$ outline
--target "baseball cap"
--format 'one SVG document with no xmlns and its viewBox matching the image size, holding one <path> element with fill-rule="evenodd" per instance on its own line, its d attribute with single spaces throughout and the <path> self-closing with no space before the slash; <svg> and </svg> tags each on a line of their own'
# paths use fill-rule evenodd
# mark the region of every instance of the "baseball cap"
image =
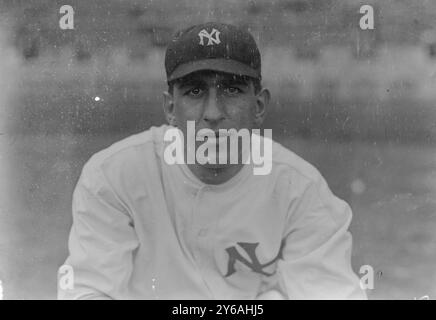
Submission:
<svg viewBox="0 0 436 320">
<path fill-rule="evenodd" d="M 205 70 L 211 70 L 229 73 L 261 79 L 261 57 L 256 42 L 250 33 L 243 28 L 228 24 L 213 22 L 209 22 L 203 24 L 195 25 L 178 32 L 168 46 L 165 55 L 165 66 L 168 82 L 184 76 L 196 71 Z"/>
</svg>

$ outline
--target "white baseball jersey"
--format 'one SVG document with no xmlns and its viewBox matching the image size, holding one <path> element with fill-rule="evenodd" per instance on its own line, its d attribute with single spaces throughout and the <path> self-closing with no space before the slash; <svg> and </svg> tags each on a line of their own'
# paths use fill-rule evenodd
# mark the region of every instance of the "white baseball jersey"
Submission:
<svg viewBox="0 0 436 320">
<path fill-rule="evenodd" d="M 358 277 L 351 268 L 352 237 L 347 230 L 351 219 L 351 208 L 332 193 L 320 173 L 311 165 L 279 144 L 273 142 L 272 169 L 269 175 L 253 175 L 252 165 L 247 164 L 231 179 L 221 185 L 207 185 L 201 181 L 183 164 L 168 165 L 163 158 L 165 144 L 163 137 L 169 126 L 160 126 L 129 137 L 94 155 L 85 165 L 73 195 L 73 223 L 69 239 L 69 256 L 65 263 L 74 269 L 74 288 L 59 289 L 58 297 L 64 299 L 110 298 L 115 299 L 254 299 L 260 294 L 272 289 L 278 290 L 288 299 L 365 299 L 366 295 L 360 288 Z"/>
</svg>

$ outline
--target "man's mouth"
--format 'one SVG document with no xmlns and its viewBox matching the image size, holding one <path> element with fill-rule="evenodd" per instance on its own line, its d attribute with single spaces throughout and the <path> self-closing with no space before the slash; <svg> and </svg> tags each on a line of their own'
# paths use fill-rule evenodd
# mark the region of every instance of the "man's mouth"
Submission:
<svg viewBox="0 0 436 320">
<path fill-rule="evenodd" d="M 214 131 L 215 137 L 213 137 L 217 140 L 222 140 L 227 138 L 228 136 L 229 138 L 229 132 L 228 134 L 227 130 L 216 130 L 218 131 Z M 209 139 L 210 135 L 208 134 L 198 134 L 197 136 L 202 139 L 206 141 Z"/>
</svg>

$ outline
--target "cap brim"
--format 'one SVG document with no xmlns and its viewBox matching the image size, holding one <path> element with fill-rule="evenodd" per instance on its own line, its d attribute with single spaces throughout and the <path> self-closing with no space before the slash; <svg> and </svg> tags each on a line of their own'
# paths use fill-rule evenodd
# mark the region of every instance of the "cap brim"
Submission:
<svg viewBox="0 0 436 320">
<path fill-rule="evenodd" d="M 217 71 L 256 78 L 261 78 L 260 72 L 252 68 L 247 65 L 240 62 L 234 60 L 226 59 L 218 58 L 220 59 L 210 59 L 198 60 L 183 64 L 179 65 L 172 73 L 168 78 L 167 81 L 171 81 L 185 76 L 196 71 L 207 70 Z"/>
</svg>

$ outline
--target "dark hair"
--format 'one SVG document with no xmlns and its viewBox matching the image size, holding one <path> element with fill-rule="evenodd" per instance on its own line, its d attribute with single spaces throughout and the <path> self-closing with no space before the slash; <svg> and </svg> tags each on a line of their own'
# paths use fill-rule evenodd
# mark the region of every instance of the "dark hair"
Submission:
<svg viewBox="0 0 436 320">
<path fill-rule="evenodd" d="M 262 87 L 261 83 L 261 79 L 249 77 L 247 76 L 243 76 L 244 79 L 248 82 L 252 81 L 254 89 L 256 95 L 257 94 L 261 91 Z M 168 92 L 171 94 L 173 94 L 174 86 L 177 82 L 181 82 L 183 78 L 179 78 L 181 79 L 176 79 L 172 81 L 167 82 L 168 88 Z"/>
</svg>

